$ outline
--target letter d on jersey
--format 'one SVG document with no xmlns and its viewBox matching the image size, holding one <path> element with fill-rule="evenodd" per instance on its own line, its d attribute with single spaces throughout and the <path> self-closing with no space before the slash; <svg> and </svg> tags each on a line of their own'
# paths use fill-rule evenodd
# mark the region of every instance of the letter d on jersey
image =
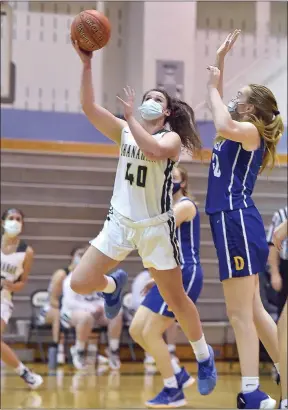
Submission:
<svg viewBox="0 0 288 410">
<path fill-rule="evenodd" d="M 234 261 L 236 270 L 238 271 L 243 269 L 245 264 L 243 258 L 239 256 L 235 256 L 237 257 L 234 257 Z"/>
</svg>

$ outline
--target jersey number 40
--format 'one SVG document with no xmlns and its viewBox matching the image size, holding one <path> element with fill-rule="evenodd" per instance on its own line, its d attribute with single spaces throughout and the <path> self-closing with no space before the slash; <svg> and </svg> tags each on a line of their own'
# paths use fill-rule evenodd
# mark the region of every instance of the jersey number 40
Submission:
<svg viewBox="0 0 288 410">
<path fill-rule="evenodd" d="M 139 187 L 145 188 L 147 175 L 147 167 L 145 166 L 140 166 L 140 165 L 137 167 L 136 185 Z M 127 163 L 126 173 L 125 175 L 125 179 L 129 181 L 131 186 L 134 182 L 134 178 L 135 179 L 134 175 L 136 175 L 132 172 L 129 172 L 132 165 L 131 163 Z"/>
</svg>

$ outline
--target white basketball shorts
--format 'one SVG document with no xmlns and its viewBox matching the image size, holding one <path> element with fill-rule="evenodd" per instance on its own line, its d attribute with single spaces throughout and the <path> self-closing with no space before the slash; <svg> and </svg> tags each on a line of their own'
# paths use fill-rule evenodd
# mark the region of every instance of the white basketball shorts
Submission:
<svg viewBox="0 0 288 410">
<path fill-rule="evenodd" d="M 162 214 L 153 218 L 135 222 L 120 215 L 115 209 L 111 207 L 103 228 L 99 234 L 90 244 L 109 257 L 119 262 L 124 260 L 132 251 L 137 250 L 141 258 L 145 268 L 154 268 L 157 270 L 168 270 L 180 265 L 180 259 L 178 243 L 175 228 L 175 219 L 172 213 L 168 213 Z"/>
<path fill-rule="evenodd" d="M 7 325 L 12 315 L 13 311 L 13 306 L 12 302 L 8 301 L 5 300 L 5 299 L 1 301 L 1 318 Z"/>
</svg>

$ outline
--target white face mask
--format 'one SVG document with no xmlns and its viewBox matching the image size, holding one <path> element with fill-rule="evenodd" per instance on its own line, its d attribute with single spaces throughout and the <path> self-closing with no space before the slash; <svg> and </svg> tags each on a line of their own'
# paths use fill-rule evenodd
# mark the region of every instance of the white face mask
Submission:
<svg viewBox="0 0 288 410">
<path fill-rule="evenodd" d="M 13 220 L 6 220 L 3 226 L 6 234 L 10 237 L 14 237 L 20 234 L 22 229 L 22 225 L 19 221 Z"/>
<path fill-rule="evenodd" d="M 76 255 L 73 260 L 73 265 L 77 266 L 75 265 L 79 264 L 80 260 L 81 260 L 82 256 Z"/>
<path fill-rule="evenodd" d="M 159 118 L 163 115 L 163 107 L 157 102 L 152 99 L 150 99 L 146 101 L 137 109 L 140 111 L 141 117 L 145 120 L 149 121 L 155 120 Z"/>
</svg>

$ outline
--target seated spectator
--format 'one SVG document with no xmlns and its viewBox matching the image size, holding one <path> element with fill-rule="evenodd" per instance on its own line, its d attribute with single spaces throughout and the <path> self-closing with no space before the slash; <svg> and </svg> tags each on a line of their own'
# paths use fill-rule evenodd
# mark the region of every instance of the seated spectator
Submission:
<svg viewBox="0 0 288 410">
<path fill-rule="evenodd" d="M 39 314 L 38 319 L 39 324 L 52 324 L 52 335 L 54 344 L 58 346 L 57 359 L 57 364 L 65 364 L 64 344 L 63 335 L 59 336 L 60 328 L 60 307 L 63 287 L 63 283 L 66 278 L 73 270 L 80 260 L 84 253 L 86 249 L 84 248 L 77 247 L 72 250 L 71 255 L 71 260 L 69 266 L 65 268 L 61 268 L 55 271 L 52 277 L 48 288 L 49 298 L 46 305 L 42 308 Z"/>
<path fill-rule="evenodd" d="M 119 369 L 121 365 L 119 355 L 119 347 L 120 337 L 122 330 L 122 312 L 119 313 L 117 317 L 112 320 L 108 320 L 105 315 L 104 306 L 104 301 L 100 294 L 96 292 L 85 295 L 81 295 L 74 292 L 71 288 L 70 284 L 72 275 L 69 273 L 63 284 L 63 294 L 60 318 L 62 326 L 67 328 L 74 327 L 76 331 L 76 338 L 75 345 L 71 347 L 71 353 L 74 366 L 78 369 L 85 369 L 87 365 L 87 361 L 85 353 L 86 347 L 93 330 L 96 326 L 108 326 L 109 343 L 108 354 L 109 364 L 112 369 Z M 94 347 L 95 359 L 97 354 L 97 347 L 94 343 Z M 93 351 L 92 343 L 87 350 Z"/>
<path fill-rule="evenodd" d="M 288 277 L 287 273 L 288 269 L 288 242 L 287 237 L 283 242 L 280 252 L 276 248 L 273 243 L 273 235 L 276 229 L 279 225 L 287 220 L 287 206 L 280 209 L 274 213 L 270 227 L 268 231 L 267 237 L 267 241 L 269 245 L 269 257 L 268 262 L 270 266 L 271 276 L 271 283 L 273 288 L 278 292 L 278 318 L 281 314 L 287 299 L 287 296 L 285 290 L 287 287 Z"/>
</svg>

